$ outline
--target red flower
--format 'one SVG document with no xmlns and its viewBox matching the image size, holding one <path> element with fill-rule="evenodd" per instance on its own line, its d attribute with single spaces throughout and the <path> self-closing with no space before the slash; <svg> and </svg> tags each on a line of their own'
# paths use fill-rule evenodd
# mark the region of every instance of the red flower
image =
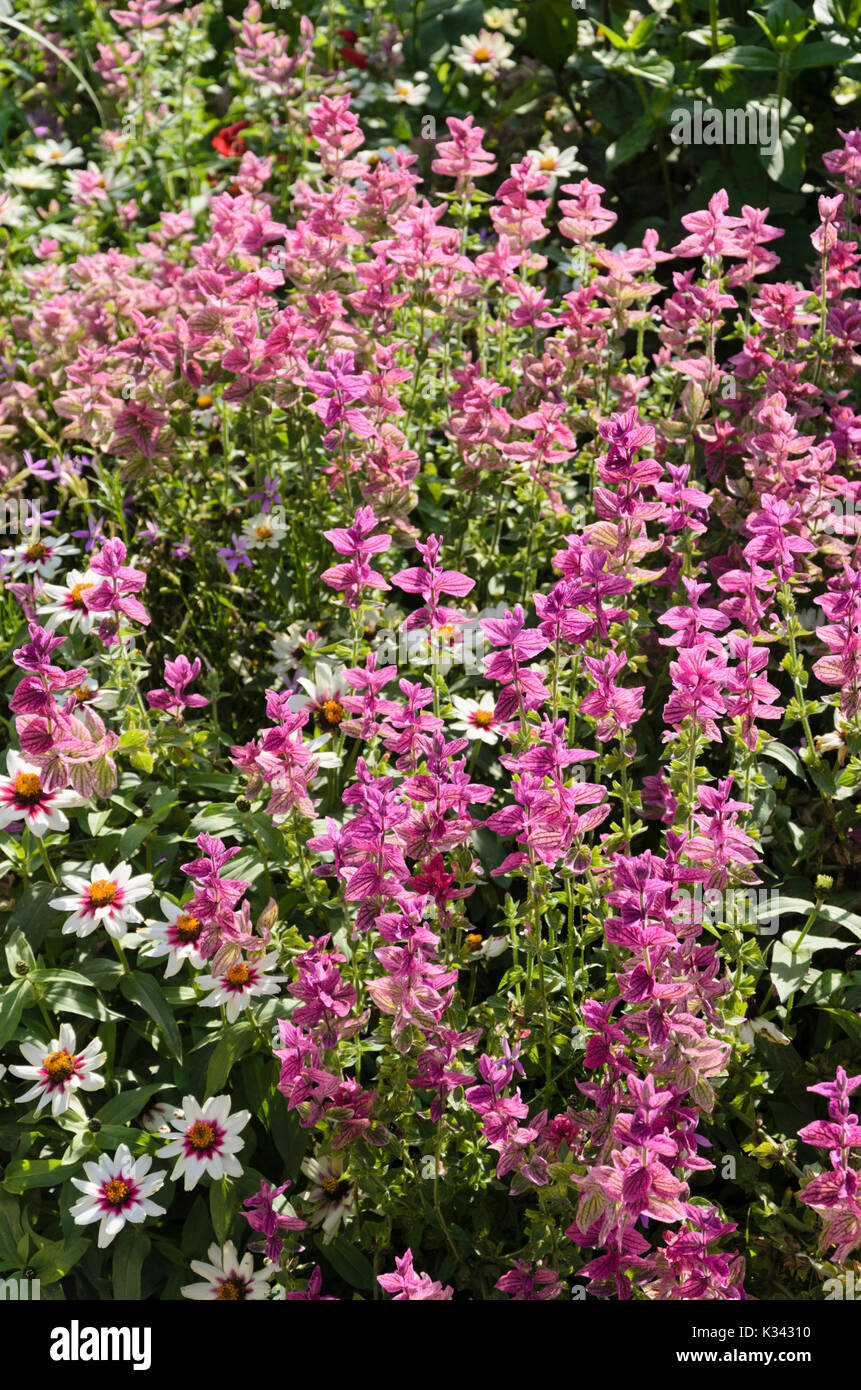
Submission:
<svg viewBox="0 0 861 1390">
<path fill-rule="evenodd" d="M 235 138 L 239 132 L 249 126 L 250 122 L 246 120 L 242 120 L 220 129 L 215 137 L 211 141 L 212 147 L 220 154 L 226 158 L 240 157 L 245 151 L 247 147 L 244 140 Z"/>
<path fill-rule="evenodd" d="M 346 41 L 346 46 L 339 48 L 338 55 L 349 65 L 363 69 L 368 68 L 368 57 L 353 47 L 358 37 L 357 31 L 350 29 L 339 29 L 336 34 Z"/>
</svg>

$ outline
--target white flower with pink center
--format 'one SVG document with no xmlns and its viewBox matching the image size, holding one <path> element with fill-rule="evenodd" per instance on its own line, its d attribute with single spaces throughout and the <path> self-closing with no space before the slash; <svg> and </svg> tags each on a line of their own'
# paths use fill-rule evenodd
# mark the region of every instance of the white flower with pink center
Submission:
<svg viewBox="0 0 861 1390">
<path fill-rule="evenodd" d="M 277 953 L 272 953 L 256 959 L 241 960 L 232 964 L 217 975 L 203 975 L 198 977 L 197 982 L 207 992 L 207 997 L 199 1001 L 202 1007 L 225 1006 L 227 1022 L 233 1023 L 255 997 L 278 994 L 280 984 L 286 977 L 281 975 L 267 976 L 267 971 L 277 964 L 278 958 Z"/>
<path fill-rule="evenodd" d="M 160 900 L 160 907 L 167 920 L 141 928 L 138 934 L 155 944 L 148 954 L 153 958 L 168 957 L 164 977 L 168 979 L 180 970 L 184 961 L 188 960 L 195 970 L 203 969 L 206 961 L 196 945 L 203 931 L 203 923 L 188 910 L 190 905 L 176 905 L 163 896 Z"/>
<path fill-rule="evenodd" d="M 235 1156 L 244 1146 L 244 1140 L 239 1137 L 239 1132 L 250 1120 L 250 1112 L 246 1110 L 230 1115 L 231 1099 L 226 1095 L 208 1098 L 202 1106 L 191 1096 L 184 1097 L 182 1102 L 183 1120 L 175 1119 L 170 1141 L 161 1151 L 164 1157 L 178 1157 L 171 1176 L 173 1181 L 183 1174 L 185 1191 L 192 1190 L 203 1175 L 208 1174 L 215 1182 L 226 1176 L 241 1177 L 243 1170 Z"/>
<path fill-rule="evenodd" d="M 21 820 L 38 838 L 51 831 L 60 832 L 68 829 L 68 820 L 63 813 L 63 808 L 85 805 L 84 799 L 72 791 L 47 791 L 43 788 L 39 768 L 10 749 L 6 758 L 7 776 L 0 779 L 0 828 Z"/>
<path fill-rule="evenodd" d="M 469 739 L 476 740 L 492 745 L 497 742 L 502 724 L 496 717 L 494 697 L 490 692 L 483 694 L 480 701 L 456 696 L 451 696 L 451 704 L 458 719 L 451 727 L 461 732 Z"/>
<path fill-rule="evenodd" d="M 55 629 L 62 624 L 68 624 L 69 628 L 88 634 L 102 615 L 88 612 L 83 597 L 86 590 L 91 589 L 102 582 L 102 577 L 90 572 L 83 573 L 77 570 L 71 570 L 66 575 L 62 584 L 46 583 L 39 597 L 38 618 L 47 629 Z"/>
<path fill-rule="evenodd" d="M 99 1039 L 95 1039 L 78 1053 L 75 1034 L 69 1023 L 62 1023 L 59 1030 L 59 1037 L 53 1039 L 47 1047 L 34 1043 L 21 1043 L 21 1051 L 28 1065 L 13 1065 L 8 1069 L 12 1075 L 35 1083 L 29 1090 L 18 1098 L 22 1104 L 39 1097 L 36 1114 L 50 1102 L 53 1115 L 58 1115 L 70 1109 L 84 1116 L 85 1111 L 76 1093 L 79 1089 L 85 1091 L 95 1091 L 105 1086 L 104 1078 L 95 1069 L 105 1061 L 106 1053 L 102 1051 Z"/>
<path fill-rule="evenodd" d="M 62 881 L 71 892 L 49 902 L 51 907 L 71 913 L 64 923 L 62 929 L 63 933 L 87 937 L 102 923 L 111 936 L 119 940 L 127 933 L 130 923 L 138 923 L 144 920 L 134 904 L 152 893 L 152 877 L 147 874 L 133 877 L 130 866 L 121 863 L 111 872 L 101 862 L 92 868 L 89 877 L 76 873 L 62 875 Z"/>
<path fill-rule="evenodd" d="M 163 1183 L 165 1172 L 150 1173 L 152 1158 L 147 1154 L 134 1161 L 127 1146 L 122 1143 L 113 1156 L 102 1154 L 97 1162 L 84 1163 L 86 1180 L 72 1178 L 73 1184 L 84 1194 L 72 1207 L 70 1213 L 76 1224 L 85 1225 L 100 1222 L 98 1237 L 99 1249 L 108 1246 L 126 1223 L 140 1224 L 149 1216 L 164 1214 L 165 1209 L 149 1200 Z"/>
<path fill-rule="evenodd" d="M 203 1278 L 204 1282 L 185 1286 L 181 1290 L 184 1297 L 194 1300 L 239 1301 L 260 1301 L 267 1298 L 269 1291 L 267 1282 L 274 1270 L 255 1272 L 252 1254 L 246 1253 L 240 1261 L 235 1246 L 231 1241 L 227 1241 L 221 1250 L 217 1244 L 210 1245 L 208 1252 L 209 1263 L 201 1261 L 191 1261 L 191 1270 Z"/>
<path fill-rule="evenodd" d="M 30 581 L 35 575 L 44 580 L 52 577 L 61 566 L 63 556 L 76 553 L 76 546 L 65 544 L 69 539 L 68 534 L 55 538 L 44 536 L 32 537 L 3 554 L 3 567 L 8 578 L 24 577 Z"/>
</svg>

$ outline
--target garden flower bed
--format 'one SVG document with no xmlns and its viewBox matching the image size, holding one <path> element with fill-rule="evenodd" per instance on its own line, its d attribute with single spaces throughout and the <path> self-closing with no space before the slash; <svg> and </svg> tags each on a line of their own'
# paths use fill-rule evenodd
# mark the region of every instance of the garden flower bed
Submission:
<svg viewBox="0 0 861 1390">
<path fill-rule="evenodd" d="M 43 1300 L 819 1300 L 861 1270 L 857 1089 L 861 1084 L 861 722 L 859 131 L 848 119 L 797 181 L 764 159 L 756 204 L 737 197 L 737 172 L 647 216 L 616 187 L 619 151 L 596 152 L 599 120 L 566 142 L 581 112 L 520 9 L 373 6 L 360 14 L 131 0 L 126 11 L 84 5 L 80 22 L 31 0 L 4 24 L 10 76 L 0 220 L 6 268 L 0 313 L 0 606 L 4 636 L 0 864 L 5 974 L 0 991 L 0 1278 L 38 1281 Z M 675 63 L 665 5 L 617 30 L 582 7 L 588 62 Z M 841 10 L 816 6 L 823 37 L 795 41 L 792 77 L 829 63 L 852 88 Z M 705 72 L 738 71 L 735 18 L 703 30 Z M 685 174 L 663 136 L 653 188 L 680 188 Z M 531 80 L 545 128 L 514 100 Z M 566 35 L 582 18 L 548 5 Z M 768 8 L 769 23 L 796 23 L 787 5 Z"/>
</svg>

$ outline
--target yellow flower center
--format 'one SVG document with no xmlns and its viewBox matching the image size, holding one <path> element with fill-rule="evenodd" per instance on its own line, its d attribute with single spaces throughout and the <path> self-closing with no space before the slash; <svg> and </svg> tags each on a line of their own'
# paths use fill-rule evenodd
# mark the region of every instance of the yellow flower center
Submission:
<svg viewBox="0 0 861 1390">
<path fill-rule="evenodd" d="M 72 693 L 75 695 L 77 703 L 80 704 L 84 703 L 90 698 L 93 693 L 87 685 L 82 685 L 74 688 Z"/>
<path fill-rule="evenodd" d="M 449 641 L 455 636 L 455 626 L 452 624 L 443 624 L 438 630 L 439 637 Z"/>
<path fill-rule="evenodd" d="M 82 591 L 94 586 L 91 582 L 82 582 L 71 587 L 68 592 L 68 596 L 71 601 L 71 606 L 86 612 L 86 608 L 82 598 Z"/>
<path fill-rule="evenodd" d="M 37 542 L 27 547 L 25 554 L 26 559 L 31 562 L 36 562 L 44 558 L 48 552 L 46 545 L 42 542 Z"/>
<path fill-rule="evenodd" d="M 486 728 L 492 725 L 494 721 L 494 712 L 478 709 L 473 713 L 473 721 L 475 725 L 480 728 Z"/>
<path fill-rule="evenodd" d="M 104 1197 L 109 1204 L 117 1207 L 121 1206 L 128 1196 L 129 1189 L 126 1183 L 120 1179 L 113 1179 L 107 1183 L 104 1189 Z"/>
<path fill-rule="evenodd" d="M 486 62 L 490 60 L 491 56 L 490 50 L 484 45 L 480 45 L 474 50 L 473 57 L 474 61 L 479 62 Z"/>
<path fill-rule="evenodd" d="M 219 1286 L 216 1296 L 217 1300 L 224 1301 L 240 1301 L 246 1299 L 246 1285 L 235 1279 L 226 1279 Z"/>
<path fill-rule="evenodd" d="M 337 700 L 329 699 L 324 702 L 319 711 L 322 722 L 333 727 L 337 727 L 343 719 L 345 711 L 343 707 Z"/>
<path fill-rule="evenodd" d="M 259 540 L 268 540 L 272 538 L 273 532 L 271 528 L 265 525 L 261 525 L 256 528 L 256 535 Z"/>
<path fill-rule="evenodd" d="M 250 977 L 250 973 L 247 965 L 243 963 L 239 963 L 228 968 L 226 972 L 226 978 L 230 985 L 241 986 L 247 984 Z"/>
<path fill-rule="evenodd" d="M 43 1068 L 48 1074 L 52 1082 L 58 1083 L 70 1079 L 75 1073 L 74 1058 L 65 1050 L 58 1050 L 46 1056 L 43 1060 Z"/>
<path fill-rule="evenodd" d="M 189 914 L 181 913 L 174 924 L 177 936 L 184 942 L 191 942 L 197 940 L 200 935 L 201 927 L 197 918 Z"/>
<path fill-rule="evenodd" d="M 38 775 L 31 773 L 18 773 L 14 780 L 14 788 L 17 799 L 30 805 L 34 804 L 40 799 L 42 792 L 40 779 Z"/>
<path fill-rule="evenodd" d="M 194 1149 L 201 1151 L 210 1149 L 215 1141 L 215 1131 L 212 1126 L 202 1121 L 196 1121 L 187 1132 L 187 1138 Z"/>
<path fill-rule="evenodd" d="M 327 1196 L 338 1202 L 349 1193 L 351 1185 L 349 1179 L 343 1178 L 339 1178 L 333 1175 L 331 1175 L 321 1180 L 321 1185 Z"/>
<path fill-rule="evenodd" d="M 197 397 L 197 404 L 198 409 L 205 409 L 209 407 L 213 404 L 213 397 L 209 394 L 202 394 Z"/>
<path fill-rule="evenodd" d="M 466 939 L 467 941 L 468 948 L 472 951 L 479 949 L 482 943 L 482 937 L 480 933 L 469 933 Z"/>
<path fill-rule="evenodd" d="M 539 159 L 539 168 L 543 170 L 551 170 L 555 168 L 557 162 L 555 156 L 544 156 Z"/>
<path fill-rule="evenodd" d="M 89 886 L 90 903 L 95 907 L 99 907 L 113 903 L 115 899 L 117 888 L 115 881 L 106 879 L 98 879 Z"/>
</svg>

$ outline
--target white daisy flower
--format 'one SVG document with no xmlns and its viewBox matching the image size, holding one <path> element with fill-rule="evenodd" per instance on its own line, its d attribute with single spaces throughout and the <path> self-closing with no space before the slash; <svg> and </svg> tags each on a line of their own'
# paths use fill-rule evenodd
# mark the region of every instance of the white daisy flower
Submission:
<svg viewBox="0 0 861 1390">
<path fill-rule="evenodd" d="M 256 960 L 238 961 L 217 975 L 203 975 L 197 977 L 197 982 L 209 995 L 199 1001 L 201 1007 L 225 1006 L 227 1022 L 233 1023 L 248 1006 L 253 998 L 279 993 L 279 985 L 286 977 L 282 975 L 269 976 L 265 973 L 278 963 L 277 953 L 271 953 Z"/>
<path fill-rule="evenodd" d="M 13 194 L 7 190 L 0 190 L 0 225 L 14 228 L 19 227 L 28 219 L 29 209 L 25 200 Z"/>
<path fill-rule="evenodd" d="M 495 716 L 495 703 L 492 693 L 486 691 L 479 701 L 451 695 L 451 703 L 458 718 L 451 727 L 472 740 L 479 740 L 487 744 L 494 745 L 498 740 L 501 723 Z"/>
<path fill-rule="evenodd" d="M 168 1102 L 155 1101 L 148 1103 L 135 1122 L 148 1133 L 159 1134 L 167 1137 L 170 1133 L 174 1122 L 184 1118 L 183 1112 Z"/>
<path fill-rule="evenodd" d="M 44 580 L 51 579 L 61 566 L 63 556 L 75 553 L 77 546 L 66 544 L 69 539 L 68 535 L 63 535 L 57 538 L 43 537 L 33 541 L 23 541 L 9 551 L 4 552 L 4 567 L 7 578 L 25 576 L 28 580 L 37 575 Z"/>
<path fill-rule="evenodd" d="M 464 35 L 451 51 L 450 57 L 461 69 L 469 73 L 480 72 L 495 77 L 499 72 L 513 67 L 514 63 L 509 56 L 513 51 L 513 46 L 499 33 L 482 28 L 477 35 Z"/>
<path fill-rule="evenodd" d="M 102 862 L 92 868 L 89 877 L 76 873 L 62 875 L 62 881 L 71 892 L 49 902 L 50 907 L 71 913 L 62 926 L 62 933 L 87 937 L 102 923 L 111 936 L 119 940 L 127 933 L 129 924 L 144 920 L 134 904 L 152 893 L 152 877 L 148 874 L 133 876 L 129 866 L 121 863 L 111 873 Z"/>
<path fill-rule="evenodd" d="M 323 662 L 318 662 L 315 667 L 313 680 L 303 677 L 298 678 L 298 684 L 306 694 L 293 696 L 289 702 L 291 710 L 310 709 L 316 728 L 322 732 L 335 734 L 346 715 L 341 699 L 351 693 L 343 678 L 343 666 L 331 667 Z"/>
<path fill-rule="evenodd" d="M 404 104 L 416 107 L 421 106 L 425 103 L 430 92 L 430 85 L 423 80 L 427 75 L 423 72 L 417 72 L 413 75 L 415 81 L 404 78 L 397 78 L 389 83 L 382 84 L 379 94 L 383 99 L 396 104 Z"/>
<path fill-rule="evenodd" d="M 267 1281 L 275 1270 L 254 1272 L 253 1255 L 246 1253 L 240 1260 L 233 1242 L 227 1241 L 220 1250 L 218 1244 L 212 1244 L 208 1251 L 209 1263 L 193 1260 L 189 1266 L 195 1273 L 201 1275 L 205 1282 L 184 1286 L 181 1290 L 184 1297 L 195 1300 L 238 1301 L 260 1301 L 266 1298 L 269 1291 Z"/>
<path fill-rule="evenodd" d="M 196 971 L 205 966 L 205 959 L 198 950 L 197 943 L 203 930 L 202 922 L 186 910 L 188 905 L 176 905 L 163 896 L 160 900 L 160 907 L 167 920 L 141 928 L 138 934 L 155 944 L 149 955 L 154 958 L 168 956 L 164 978 L 170 978 L 180 970 L 184 961 L 188 960 Z"/>
<path fill-rule="evenodd" d="M 354 1181 L 344 1175 L 342 1154 L 334 1154 L 317 1158 L 306 1158 L 301 1165 L 302 1172 L 313 1182 L 306 1198 L 317 1208 L 310 1217 L 310 1224 L 322 1226 L 324 1244 L 329 1243 L 334 1237 L 342 1221 L 356 1212 L 356 1194 Z"/>
<path fill-rule="evenodd" d="M 185 1190 L 190 1191 L 205 1173 L 218 1182 L 223 1176 L 241 1176 L 243 1169 L 234 1155 L 244 1147 L 244 1141 L 238 1137 L 239 1132 L 249 1121 L 251 1112 L 244 1110 L 230 1115 L 231 1099 L 226 1095 L 208 1098 L 202 1106 L 191 1096 L 183 1097 L 182 1107 L 185 1118 L 181 1123 L 176 1121 L 169 1142 L 160 1152 L 166 1157 L 178 1156 L 171 1176 L 174 1180 L 183 1174 Z"/>
<path fill-rule="evenodd" d="M 577 161 L 577 147 L 573 146 L 563 151 L 554 145 L 549 144 L 540 148 L 527 150 L 527 154 L 540 171 L 549 177 L 549 190 L 554 189 L 559 178 L 567 178 L 576 171 L 585 171 L 586 167 Z"/>
<path fill-rule="evenodd" d="M 53 139 L 47 139 L 32 146 L 29 151 L 33 158 L 42 164 L 50 166 L 68 166 L 82 162 L 83 158 L 83 153 L 81 149 L 73 146 L 69 140 L 65 139 L 59 142 Z"/>
<path fill-rule="evenodd" d="M 77 1053 L 75 1034 L 69 1023 L 61 1023 L 59 1037 L 52 1040 L 46 1054 L 44 1046 L 33 1043 L 22 1043 L 20 1049 L 28 1065 L 14 1065 L 9 1068 L 11 1074 L 35 1083 L 29 1090 L 18 1098 L 22 1104 L 39 1097 L 36 1114 L 50 1102 L 53 1115 L 57 1116 L 70 1109 L 81 1115 L 86 1115 L 76 1090 L 95 1091 L 105 1086 L 104 1077 L 94 1070 L 107 1059 L 98 1037 Z"/>
<path fill-rule="evenodd" d="M 267 548 L 278 549 L 287 533 L 287 526 L 282 516 L 270 511 L 250 518 L 243 523 L 242 534 L 248 550 Z"/>
<path fill-rule="evenodd" d="M 119 691 L 111 688 L 99 688 L 92 682 L 88 680 L 68 691 L 68 695 L 74 695 L 76 703 L 75 709 L 83 707 L 101 710 L 110 710 L 115 709 L 119 701 Z"/>
<path fill-rule="evenodd" d="M 127 1146 L 122 1143 L 113 1156 L 102 1154 L 97 1162 L 84 1163 L 87 1180 L 72 1178 L 73 1184 L 84 1194 L 72 1207 L 70 1213 L 76 1224 L 85 1225 L 100 1222 L 98 1241 L 99 1249 L 108 1246 L 128 1221 L 135 1224 L 143 1222 L 147 1216 L 162 1215 L 166 1210 L 149 1199 L 162 1184 L 165 1176 L 163 1172 L 149 1174 L 152 1158 L 147 1154 L 134 1161 Z"/>
<path fill-rule="evenodd" d="M 9 750 L 6 757 L 7 776 L 0 779 L 0 830 L 15 821 L 21 820 L 38 838 L 49 832 L 61 832 L 68 829 L 69 824 L 62 808 L 85 805 L 85 799 L 71 790 L 47 791 L 43 788 L 38 766 L 26 760 L 17 751 Z"/>
<path fill-rule="evenodd" d="M 4 177 L 6 182 L 14 187 L 32 190 L 52 189 L 54 185 L 54 178 L 49 170 L 34 165 L 11 168 L 5 171 Z"/>
<path fill-rule="evenodd" d="M 88 571 L 84 572 L 74 569 L 67 573 L 61 584 L 46 583 L 39 597 L 39 620 L 47 629 L 54 629 L 67 622 L 71 631 L 79 630 L 87 635 L 96 623 L 101 620 L 101 615 L 87 611 L 83 598 L 84 591 L 95 586 L 102 581 L 101 577 Z"/>
</svg>

